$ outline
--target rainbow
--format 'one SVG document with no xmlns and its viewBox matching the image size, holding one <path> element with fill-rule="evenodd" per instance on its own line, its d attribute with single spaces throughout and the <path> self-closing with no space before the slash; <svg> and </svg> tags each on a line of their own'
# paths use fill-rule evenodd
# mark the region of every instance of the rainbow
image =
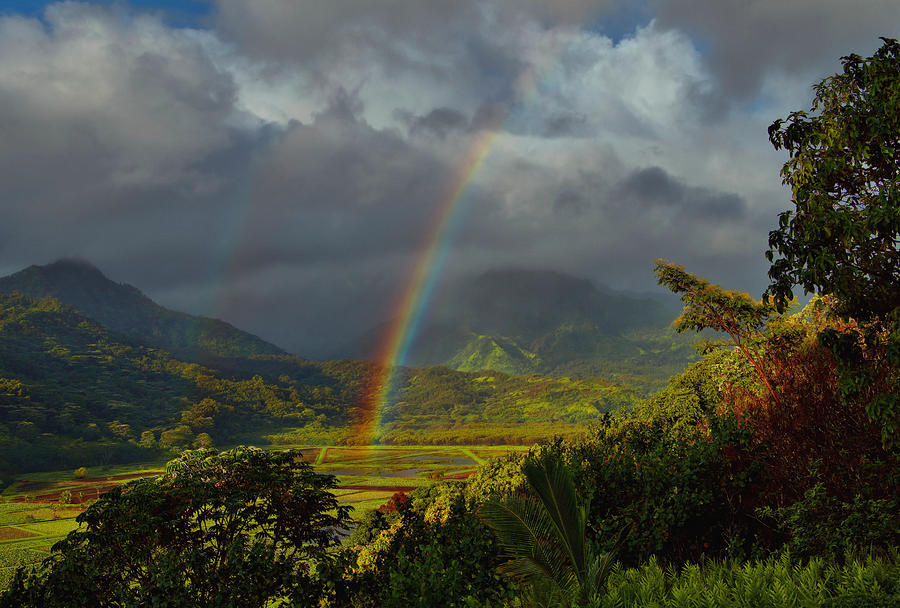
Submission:
<svg viewBox="0 0 900 608">
<path fill-rule="evenodd" d="M 499 132 L 498 126 L 505 119 L 505 115 L 497 119 L 497 124 L 492 124 L 478 131 L 444 192 L 440 197 L 432 228 L 426 233 L 424 253 L 418 259 L 406 287 L 398 299 L 394 314 L 374 354 L 376 365 L 363 387 L 360 411 L 353 434 L 353 444 L 369 445 L 380 432 L 381 414 L 387 402 L 396 369 L 405 361 L 408 351 L 448 254 L 459 216 L 456 211 L 472 179 L 488 155 Z"/>
<path fill-rule="evenodd" d="M 459 209 L 470 184 L 487 157 L 512 110 L 509 106 L 502 110 L 494 113 L 491 120 L 476 132 L 446 189 L 438 199 L 432 227 L 425 235 L 422 255 L 418 258 L 406 287 L 399 296 L 392 319 L 373 354 L 375 365 L 367 380 L 363 384 L 358 416 L 351 434 L 351 444 L 370 447 L 380 435 L 382 414 L 394 384 L 394 377 L 399 367 L 403 365 L 435 286 L 450 252 L 452 241 L 460 222 Z M 551 68 L 568 45 L 566 40 L 555 39 L 536 60 L 531 69 L 524 70 L 515 81 L 513 88 L 519 101 L 527 100 L 537 92 L 541 78 Z"/>
</svg>

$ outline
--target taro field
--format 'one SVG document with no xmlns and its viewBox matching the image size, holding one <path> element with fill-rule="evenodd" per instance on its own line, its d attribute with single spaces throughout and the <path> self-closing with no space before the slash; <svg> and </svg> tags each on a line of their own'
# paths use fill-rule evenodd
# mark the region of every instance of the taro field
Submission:
<svg viewBox="0 0 900 608">
<path fill-rule="evenodd" d="M 50 547 L 76 527 L 75 517 L 101 494 L 115 486 L 133 479 L 157 475 L 163 471 L 163 462 L 114 467 L 90 468 L 84 478 L 78 479 L 72 471 L 27 474 L 0 493 L 0 589 L 5 588 L 17 566 L 38 561 L 49 555 Z M 527 449 L 521 446 L 382 446 L 360 447 L 283 446 L 277 448 L 297 447 L 303 450 L 305 460 L 313 464 L 318 472 L 332 474 L 338 477 L 341 486 L 335 492 L 341 502 L 353 506 L 357 515 L 383 505 L 397 491 L 407 492 L 440 479 L 465 479 L 486 461 L 509 452 Z"/>
</svg>

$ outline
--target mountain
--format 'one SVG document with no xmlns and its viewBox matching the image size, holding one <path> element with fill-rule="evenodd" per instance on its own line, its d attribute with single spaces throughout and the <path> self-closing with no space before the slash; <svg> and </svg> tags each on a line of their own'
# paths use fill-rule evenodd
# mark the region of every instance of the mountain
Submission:
<svg viewBox="0 0 900 608">
<path fill-rule="evenodd" d="M 341 444 L 352 438 L 350 425 L 364 415 L 359 406 L 378 367 L 362 361 L 313 362 L 288 355 L 212 358 L 200 366 L 107 329 L 94 320 L 50 297 L 35 299 L 16 293 L 0 296 L 0 480 L 23 472 L 152 459 L 190 447 L 240 443 Z M 575 380 L 449 370 L 443 367 L 394 370 L 390 402 L 383 410 L 380 443 L 530 443 L 555 436 L 580 432 L 602 413 L 634 405 L 639 396 L 627 386 L 601 380 Z"/>
<path fill-rule="evenodd" d="M 664 325 L 672 320 L 672 312 L 656 300 L 632 297 L 566 274 L 548 270 L 498 269 L 489 271 L 458 284 L 436 311 L 436 321 L 462 324 L 476 333 L 507 336 L 526 341 L 533 341 L 564 325 L 589 324 L 608 334 L 632 328 Z"/>
<path fill-rule="evenodd" d="M 104 327 L 145 344 L 163 349 L 189 359 L 203 360 L 210 356 L 225 357 L 237 357 L 268 354 L 286 354 L 280 348 L 220 320 L 173 311 L 158 305 L 133 286 L 112 281 L 95 267 L 85 261 L 66 259 L 43 266 L 31 266 L 21 271 L 0 279 L 0 293 L 19 292 L 33 298 L 52 297 L 78 310 Z"/>
<path fill-rule="evenodd" d="M 411 345 L 408 363 L 414 366 L 443 365 L 462 371 L 489 369 L 514 374 L 535 373 L 554 376 L 603 377 L 627 382 L 648 391 L 662 386 L 667 378 L 697 358 L 689 337 L 676 335 L 670 326 L 678 309 L 651 298 L 628 295 L 563 273 L 541 270 L 501 269 L 460 281 L 446 289 Z M 363 343 L 372 343 L 380 331 L 375 329 Z"/>
</svg>

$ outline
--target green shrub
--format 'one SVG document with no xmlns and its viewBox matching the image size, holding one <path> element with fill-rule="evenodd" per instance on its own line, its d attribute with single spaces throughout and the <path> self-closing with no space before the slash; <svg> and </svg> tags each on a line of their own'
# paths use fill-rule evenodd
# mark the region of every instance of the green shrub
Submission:
<svg viewBox="0 0 900 608">
<path fill-rule="evenodd" d="M 728 416 L 711 418 L 708 429 L 686 428 L 674 435 L 663 419 L 642 420 L 631 417 L 609 420 L 597 429 L 592 438 L 569 447 L 567 457 L 575 470 L 581 493 L 592 505 L 589 520 L 594 538 L 608 551 L 610 541 L 623 526 L 633 523 L 634 527 L 621 551 L 621 559 L 627 564 L 639 564 L 655 554 L 665 563 L 684 563 L 707 555 L 738 558 L 765 552 L 779 543 L 755 514 L 765 471 L 747 447 L 747 434 Z"/>
<path fill-rule="evenodd" d="M 324 565 L 320 572 L 325 588 L 330 590 L 330 606 L 352 605 L 358 608 L 461 607 L 476 607 L 492 605 L 511 597 L 510 584 L 495 568 L 500 562 L 499 549 L 492 534 L 466 507 L 462 484 L 446 483 L 416 490 L 410 493 L 408 500 L 396 501 L 394 512 L 366 514 L 353 538 L 364 543 L 345 550 L 333 563 Z"/>
<path fill-rule="evenodd" d="M 871 607 L 886 608 L 900 606 L 900 564 L 895 553 L 888 559 L 872 558 L 847 562 L 844 566 L 814 558 L 804 565 L 794 561 L 786 553 L 779 557 L 745 563 L 706 561 L 700 565 L 688 564 L 681 568 L 663 567 L 654 558 L 639 568 L 617 570 L 610 576 L 605 593 L 597 605 L 603 608 L 716 608 L 724 606 L 751 606 L 755 608 L 818 608 Z"/>
<path fill-rule="evenodd" d="M 880 549 L 900 546 L 900 504 L 896 499 L 880 498 L 868 498 L 858 495 L 848 502 L 829 495 L 822 483 L 818 483 L 808 490 L 802 499 L 785 507 L 774 509 L 767 508 L 760 511 L 763 516 L 769 516 L 778 521 L 789 533 L 788 547 L 793 554 L 800 556 L 827 556 L 838 559 L 846 554 L 851 554 L 863 548 Z"/>
</svg>

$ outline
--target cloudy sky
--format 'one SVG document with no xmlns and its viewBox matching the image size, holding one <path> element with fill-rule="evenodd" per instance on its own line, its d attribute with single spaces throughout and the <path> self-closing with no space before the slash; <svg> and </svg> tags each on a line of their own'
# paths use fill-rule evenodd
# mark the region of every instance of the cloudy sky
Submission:
<svg viewBox="0 0 900 608">
<path fill-rule="evenodd" d="M 86 258 L 115 280 L 134 284 L 164 306 L 220 317 L 302 355 L 317 356 L 382 320 L 407 280 L 464 162 L 479 139 L 492 132 L 492 144 L 464 190 L 442 277 L 512 266 L 556 269 L 626 290 L 653 290 L 652 260 L 658 256 L 677 261 L 715 281 L 759 295 L 766 285 L 764 253 L 767 233 L 789 201 L 778 172 L 786 157 L 769 146 L 765 129 L 773 120 L 810 104 L 812 83 L 839 69 L 842 54 L 869 54 L 879 45 L 878 36 L 899 36 L 900 4 L 893 0 L 236 0 L 90 3 L 1 0 L 0 22 L 0 274 L 65 257 Z"/>
</svg>

